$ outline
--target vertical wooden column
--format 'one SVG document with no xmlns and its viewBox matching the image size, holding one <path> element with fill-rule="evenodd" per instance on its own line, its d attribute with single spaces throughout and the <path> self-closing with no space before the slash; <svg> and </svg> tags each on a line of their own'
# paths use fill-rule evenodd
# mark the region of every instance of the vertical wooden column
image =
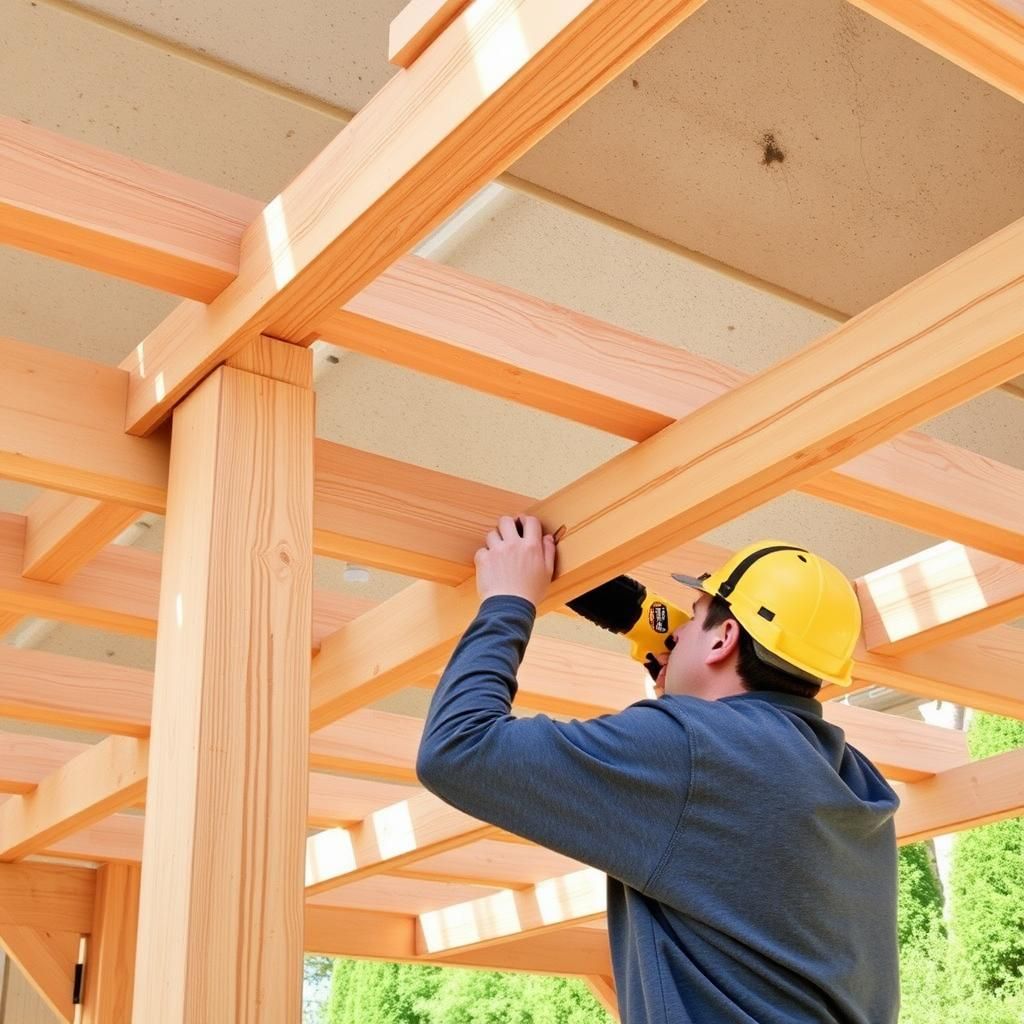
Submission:
<svg viewBox="0 0 1024 1024">
<path fill-rule="evenodd" d="M 314 403 L 309 352 L 260 338 L 255 348 L 212 374 L 175 409 L 159 617 L 133 1021 L 138 1024 L 294 1024 L 300 1020 L 303 934 L 303 863 L 308 775 L 309 687 L 311 636 Z"/>
<path fill-rule="evenodd" d="M 135 864 L 112 864 L 103 865 L 98 869 L 92 930 L 88 938 L 84 982 L 82 1024 L 130 1024 L 136 955 L 140 881 L 140 867 Z"/>
</svg>

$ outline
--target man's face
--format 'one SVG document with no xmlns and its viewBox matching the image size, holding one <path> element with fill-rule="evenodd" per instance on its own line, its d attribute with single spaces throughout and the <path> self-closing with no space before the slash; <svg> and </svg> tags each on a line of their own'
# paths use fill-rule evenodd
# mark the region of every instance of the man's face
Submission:
<svg viewBox="0 0 1024 1024">
<path fill-rule="evenodd" d="M 682 695 L 693 693 L 706 672 L 705 648 L 710 646 L 712 635 L 703 630 L 703 622 L 712 598 L 700 593 L 693 605 L 693 617 L 672 633 L 674 646 L 668 654 L 661 656 L 663 667 L 655 684 L 655 694 L 659 697 L 666 693 Z"/>
</svg>

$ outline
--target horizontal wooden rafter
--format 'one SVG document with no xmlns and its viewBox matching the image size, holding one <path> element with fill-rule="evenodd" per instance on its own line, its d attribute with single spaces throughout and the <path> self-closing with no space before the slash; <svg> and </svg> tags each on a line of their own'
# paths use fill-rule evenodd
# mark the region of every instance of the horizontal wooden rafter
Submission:
<svg viewBox="0 0 1024 1024">
<path fill-rule="evenodd" d="M 598 582 L 692 539 L 847 459 L 1009 377 L 1024 364 L 1024 222 L 1017 222 L 858 316 L 826 337 L 616 458 L 532 509 L 550 530 L 565 525 L 556 577 L 540 610 L 545 613 Z M 315 728 L 402 687 L 442 664 L 477 608 L 474 583 L 451 589 L 418 582 L 325 640 L 313 669 L 312 720 Z M 408 625 L 397 639 L 391 624 L 397 620 Z"/>
<path fill-rule="evenodd" d="M 46 848 L 63 837 L 141 799 L 145 792 L 148 767 L 148 741 L 114 736 L 86 749 L 70 762 L 42 780 L 31 793 L 10 798 L 0 808 L 0 860 L 12 861 Z"/>
<path fill-rule="evenodd" d="M 207 307 L 187 300 L 150 334 L 121 365 L 132 374 L 126 426 L 135 435 L 152 430 L 188 390 L 252 336 L 263 334 L 298 343 L 313 341 L 312 328 L 327 311 L 342 304 L 409 249 L 443 219 L 700 6 L 704 0 L 578 0 L 556 5 L 544 0 L 501 0 L 485 8 L 472 4 L 410 68 L 395 75 L 335 139 L 264 211 L 243 237 L 239 276 Z"/>
<path fill-rule="evenodd" d="M 881 0 L 849 0 L 852 4 L 1020 101 L 1024 101 L 1024 8 L 1017 0 Z"/>
<path fill-rule="evenodd" d="M 898 655 L 968 635 L 988 626 L 1008 621 L 1024 614 L 1024 565 L 965 548 L 953 542 L 946 542 L 864 576 L 856 584 L 864 616 L 864 640 L 868 649 L 876 653 Z"/>
<path fill-rule="evenodd" d="M 81 934 L 88 933 L 91 927 L 96 873 L 91 869 L 56 865 L 26 864 L 0 864 L 0 924 L 74 932 Z"/>
<path fill-rule="evenodd" d="M 733 368 L 424 259 L 407 256 L 321 324 L 320 336 L 344 347 L 547 411 L 639 442 L 748 379 Z M 1024 534 L 1018 512 L 1024 497 L 1024 472 L 942 441 L 909 431 L 801 485 L 805 493 L 1010 558 L 1024 557 Z"/>
<path fill-rule="evenodd" d="M 242 231 L 259 215 L 262 203 L 157 168 L 10 118 L 0 117 L 0 241 L 202 302 L 210 302 L 237 275 Z"/>
</svg>

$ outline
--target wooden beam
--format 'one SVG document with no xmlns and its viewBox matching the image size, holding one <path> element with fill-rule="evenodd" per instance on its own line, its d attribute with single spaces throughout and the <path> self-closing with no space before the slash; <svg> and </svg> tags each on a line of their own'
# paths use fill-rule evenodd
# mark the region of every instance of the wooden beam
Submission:
<svg viewBox="0 0 1024 1024">
<path fill-rule="evenodd" d="M 95 889 L 95 870 L 59 865 L 24 863 L 20 864 L 0 864 L 0 925 L 71 932 L 82 934 L 89 932 L 92 926 Z"/>
<path fill-rule="evenodd" d="M 731 367 L 441 265 L 406 256 L 320 325 L 319 334 L 327 341 L 629 438 L 640 442 L 749 378 Z M 802 484 L 805 493 L 1006 557 L 1024 558 L 1024 536 L 1018 511 L 1024 499 L 1024 471 L 910 430 L 837 468 Z"/>
<path fill-rule="evenodd" d="M 1024 101 L 1024 6 L 1018 0 L 858 0 L 849 0 L 857 7 L 1020 101 Z"/>
<path fill-rule="evenodd" d="M 141 869 L 138 865 L 108 864 L 97 869 L 94 919 L 88 939 L 84 977 L 82 1024 L 127 1024 L 131 1021 L 136 952 Z"/>
<path fill-rule="evenodd" d="M 947 541 L 865 576 L 856 583 L 864 617 L 864 637 L 866 648 L 877 653 L 898 655 L 968 635 L 988 626 L 1008 621 L 1024 613 L 1024 566 Z"/>
<path fill-rule="evenodd" d="M 44 849 L 63 837 L 141 799 L 146 787 L 148 744 L 145 740 L 114 736 L 88 748 L 70 762 L 42 780 L 32 792 L 9 799 L 0 808 L 0 859 L 10 861 Z"/>
<path fill-rule="evenodd" d="M 594 868 L 585 868 L 570 874 L 547 880 L 525 890 L 509 890 L 435 911 L 421 914 L 417 918 L 416 948 L 419 955 L 444 956 L 451 951 L 483 947 L 506 940 L 580 924 L 602 917 L 606 911 L 606 876 Z"/>
<path fill-rule="evenodd" d="M 308 953 L 403 962 L 432 962 L 429 958 L 417 956 L 415 945 L 415 918 L 406 915 L 307 905 L 305 911 L 305 948 Z M 600 931 L 579 928 L 557 936 L 544 936 L 450 956 L 439 962 L 450 965 L 562 975 L 580 974 L 589 971 L 610 973 L 610 960 L 606 935 Z"/>
<path fill-rule="evenodd" d="M 1021 682 L 1024 677 L 1024 630 L 1006 626 L 1001 626 L 928 649 L 896 656 L 879 655 L 862 649 L 857 653 L 856 678 L 866 685 L 886 686 L 926 699 L 950 701 L 980 710 L 1009 717 L 1024 718 L 1024 702 Z"/>
<path fill-rule="evenodd" d="M 901 806 L 896 818 L 897 834 L 901 843 L 915 842 L 1024 814 L 1024 749 L 1019 749 L 970 763 L 944 772 L 930 779 L 900 788 Z"/>
<path fill-rule="evenodd" d="M 613 976 L 589 975 L 583 979 L 593 996 L 608 1014 L 616 1021 L 620 1020 L 616 991 Z"/>
<path fill-rule="evenodd" d="M 34 500 L 25 513 L 26 524 L 23 575 L 28 578 L 45 582 L 64 583 L 97 555 L 140 516 L 138 510 L 130 507 L 47 490 Z"/>
<path fill-rule="evenodd" d="M 602 466 L 532 509 L 550 529 L 567 526 L 559 547 L 559 569 L 540 611 L 546 612 L 610 576 L 694 538 L 845 460 L 1017 373 L 1024 359 L 1024 220 L 1008 227 L 838 328 L 832 334 Z M 312 722 L 316 728 L 410 683 L 443 663 L 477 608 L 474 582 L 452 589 L 424 582 L 413 585 L 326 640 L 313 669 Z M 396 638 L 391 623 L 408 624 Z"/>
<path fill-rule="evenodd" d="M 468 5 L 471 0 L 411 0 L 391 23 L 389 30 L 388 60 L 391 64 L 405 68 L 409 67 L 416 59 L 451 23 Z"/>
<path fill-rule="evenodd" d="M 314 397 L 311 390 L 226 366 L 215 373 L 175 409 L 154 688 L 148 813 L 146 817 L 134 1018 L 157 1024 L 195 1020 L 262 1024 L 298 1018 L 301 996 L 303 839 L 307 801 L 309 638 L 311 630 Z"/>
<path fill-rule="evenodd" d="M 260 214 L 260 203 L 10 118 L 0 119 L 0 243 L 19 247 L 202 302 L 210 302 L 237 275 L 239 247 L 244 228 Z"/>
<path fill-rule="evenodd" d="M 341 133 L 269 206 L 244 236 L 239 277 L 208 307 L 187 301 L 143 341 L 122 365 L 132 374 L 127 420 L 130 433 L 147 433 L 160 422 L 187 391 L 249 338 L 265 334 L 302 344 L 313 340 L 312 330 L 327 311 L 342 304 L 420 240 L 445 217 L 697 9 L 703 0 L 573 0 L 568 4 L 552 4 L 545 0 L 501 0 L 486 7 L 470 6 L 409 70 L 398 73 L 353 119 Z"/>
<path fill-rule="evenodd" d="M 66 1024 L 73 1024 L 75 1013 L 73 1002 L 74 980 L 80 940 L 79 934 L 0 924 L 0 945 L 21 970 L 23 974 L 50 1009 Z"/>
<path fill-rule="evenodd" d="M 373 812 L 356 827 L 325 830 L 306 839 L 306 896 L 311 896 L 336 886 L 395 869 L 436 853 L 492 836 L 500 831 L 456 810 L 431 794 L 422 792 L 408 799 Z"/>
</svg>

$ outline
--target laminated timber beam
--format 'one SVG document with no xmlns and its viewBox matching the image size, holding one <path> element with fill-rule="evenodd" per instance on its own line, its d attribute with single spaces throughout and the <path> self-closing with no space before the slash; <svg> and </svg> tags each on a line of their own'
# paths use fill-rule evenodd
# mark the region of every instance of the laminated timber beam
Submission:
<svg viewBox="0 0 1024 1024">
<path fill-rule="evenodd" d="M 849 0 L 852 4 L 1020 101 L 1024 101 L 1024 7 L 1019 0 Z"/>
<path fill-rule="evenodd" d="M 411 256 L 400 261 L 321 324 L 317 333 L 329 342 L 641 442 L 749 378 L 730 367 L 445 266 Z M 1024 559 L 1024 535 L 1019 510 L 1024 499 L 1024 472 L 912 430 L 802 484 L 804 493 L 1012 559 Z"/>
<path fill-rule="evenodd" d="M 0 864 L 0 925 L 52 930 L 82 934 L 88 933 L 92 926 L 95 891 L 95 870 L 59 865 L 25 863 L 21 864 Z"/>
<path fill-rule="evenodd" d="M 390 63 L 399 67 L 409 67 L 413 62 L 468 5 L 471 0 L 411 0 L 395 18 L 390 25 L 389 34 L 388 59 Z"/>
<path fill-rule="evenodd" d="M 312 626 L 312 543 L 314 396 L 308 385 L 309 352 L 288 382 L 233 367 L 220 368 L 175 408 L 154 684 L 148 792 L 133 1019 L 154 1024 L 208 1021 L 260 1024 L 297 1019 L 301 1000 L 303 836 L 307 809 L 309 642 Z M 289 357 L 273 368 L 288 370 Z"/>
<path fill-rule="evenodd" d="M 0 117 L 0 244 L 12 245 L 202 302 L 212 301 L 238 273 L 240 243 L 244 228 L 258 216 L 263 204 L 7 117 Z"/>
<path fill-rule="evenodd" d="M 850 458 L 1016 374 L 1024 364 L 1024 220 L 1004 229 L 868 310 L 819 341 L 617 457 L 532 509 L 550 530 L 565 525 L 555 579 L 539 611 L 547 612 L 602 580 L 682 544 Z M 453 589 L 423 582 L 411 586 L 326 640 L 313 668 L 312 721 L 314 729 L 406 685 L 442 664 L 478 607 L 473 580 Z M 397 639 L 391 625 L 397 620 L 408 625 Z"/>
<path fill-rule="evenodd" d="M 399 71 L 334 140 L 267 208 L 243 236 L 239 275 L 209 306 L 186 300 L 120 364 L 131 374 L 126 427 L 133 435 L 151 432 L 193 386 L 251 338 L 263 334 L 300 344 L 314 340 L 312 329 L 326 311 L 341 305 L 422 239 L 433 227 L 696 10 L 704 0 L 577 0 L 553 5 L 546 0 L 499 0 L 469 6 L 408 70 Z"/>
</svg>

